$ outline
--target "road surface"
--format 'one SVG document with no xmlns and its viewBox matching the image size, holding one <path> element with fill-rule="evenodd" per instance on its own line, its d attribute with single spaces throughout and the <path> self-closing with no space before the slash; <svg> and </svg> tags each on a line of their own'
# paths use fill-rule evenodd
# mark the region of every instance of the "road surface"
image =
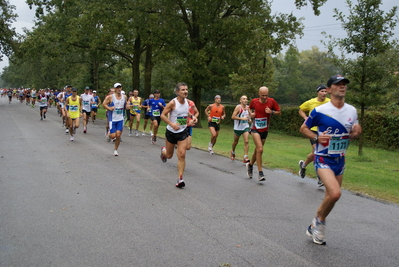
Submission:
<svg viewBox="0 0 399 267">
<path fill-rule="evenodd" d="M 82 134 L 83 126 L 78 129 L 74 142 L 70 142 L 55 109 L 50 107 L 46 120 L 40 121 L 39 109 L 15 102 L 8 104 L 7 98 L 0 98 L 0 266 L 94 266 L 327 266 L 399 266 L 399 207 L 358 196 L 345 191 L 327 220 L 327 246 L 316 245 L 304 233 L 324 195 L 324 190 L 318 188 L 315 180 L 296 176 L 280 171 L 265 170 L 266 181 L 262 183 L 246 177 L 246 170 L 243 163 L 195 149 L 188 152 L 185 175 L 186 187 L 179 190 L 175 186 L 177 176 L 176 157 L 163 164 L 158 156 L 164 141 L 160 137 L 157 144 L 151 146 L 150 137 L 128 137 L 126 129 L 123 135 L 118 157 L 113 156 L 113 143 L 107 143 L 104 137 L 105 121 L 99 121 L 89 125 L 87 134 Z"/>
</svg>

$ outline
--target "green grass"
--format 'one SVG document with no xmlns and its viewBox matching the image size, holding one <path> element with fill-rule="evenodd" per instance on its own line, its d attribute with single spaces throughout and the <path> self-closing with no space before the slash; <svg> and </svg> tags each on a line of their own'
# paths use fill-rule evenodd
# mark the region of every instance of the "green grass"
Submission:
<svg viewBox="0 0 399 267">
<path fill-rule="evenodd" d="M 346 168 L 342 187 L 347 190 L 381 200 L 394 203 L 399 204 L 399 152 L 392 151 L 388 151 L 381 149 L 367 147 L 363 149 L 364 156 L 357 156 L 358 147 L 352 144 L 347 152 L 346 163 Z M 311 148 L 309 141 L 304 138 L 290 136 L 279 133 L 275 133 L 272 128 L 264 145 L 263 162 L 264 167 L 268 169 L 281 169 L 292 173 L 297 174 L 298 170 L 298 160 L 305 159 Z M 214 148 L 215 153 L 221 155 L 228 157 L 231 149 L 231 144 L 233 140 L 233 127 L 222 125 L 217 142 Z M 210 139 L 210 134 L 205 121 L 201 121 L 204 128 L 197 128 L 193 129 L 193 137 L 192 141 L 193 147 L 206 150 Z M 243 142 L 241 137 L 236 149 L 236 158 L 240 161 L 243 157 Z M 308 177 L 316 178 L 314 168 L 309 166 L 306 173 Z M 166 125 L 162 121 L 159 131 L 159 136 L 163 137 Z M 252 155 L 254 146 L 251 136 L 249 154 Z M 104 109 L 99 109 L 99 117 L 104 119 Z M 140 127 L 144 124 L 141 122 Z"/>
</svg>

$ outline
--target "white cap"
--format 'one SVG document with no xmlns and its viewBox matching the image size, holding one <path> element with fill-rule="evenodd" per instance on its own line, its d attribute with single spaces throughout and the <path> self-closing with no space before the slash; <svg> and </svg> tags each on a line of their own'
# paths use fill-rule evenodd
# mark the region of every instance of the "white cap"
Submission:
<svg viewBox="0 0 399 267">
<path fill-rule="evenodd" d="M 96 90 L 93 90 L 93 93 L 96 93 Z"/>
<path fill-rule="evenodd" d="M 115 83 L 114 86 L 115 89 L 116 87 L 121 86 L 121 87 L 123 86 L 119 83 Z"/>
</svg>

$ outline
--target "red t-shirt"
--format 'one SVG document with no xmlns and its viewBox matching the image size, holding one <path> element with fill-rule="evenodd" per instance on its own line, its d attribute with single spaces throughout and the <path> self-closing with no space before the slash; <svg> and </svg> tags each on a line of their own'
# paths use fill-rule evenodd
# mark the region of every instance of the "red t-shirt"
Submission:
<svg viewBox="0 0 399 267">
<path fill-rule="evenodd" d="M 260 98 L 254 98 L 250 103 L 249 107 L 251 110 L 255 110 L 255 117 L 252 124 L 251 129 L 255 129 L 259 132 L 264 132 L 268 131 L 269 126 L 270 122 L 271 114 L 266 113 L 265 109 L 268 107 L 272 110 L 276 111 L 280 111 L 280 108 L 277 102 L 272 98 L 268 98 L 266 102 L 267 103 L 261 103 L 259 99 Z"/>
</svg>

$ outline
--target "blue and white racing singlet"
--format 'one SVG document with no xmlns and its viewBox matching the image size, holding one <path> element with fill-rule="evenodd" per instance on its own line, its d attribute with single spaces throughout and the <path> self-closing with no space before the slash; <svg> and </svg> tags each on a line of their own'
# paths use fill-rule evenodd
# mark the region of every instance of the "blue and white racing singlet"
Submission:
<svg viewBox="0 0 399 267">
<path fill-rule="evenodd" d="M 315 154 L 320 156 L 337 157 L 344 156 L 349 145 L 349 135 L 354 124 L 358 124 L 358 117 L 356 108 L 351 105 L 345 103 L 341 109 L 336 108 L 331 102 L 327 103 L 317 107 L 311 112 L 305 123 L 308 127 L 318 126 L 318 136 L 325 132 L 333 137 L 327 143 L 316 143 Z"/>
<path fill-rule="evenodd" d="M 115 96 L 115 94 L 113 94 L 112 97 L 112 103 L 108 105 L 110 106 L 108 107 L 113 107 L 114 105 L 115 109 L 113 111 L 109 111 L 109 115 L 110 121 L 111 121 L 115 122 L 124 120 L 125 99 L 126 98 L 122 95 L 121 94 L 121 99 L 118 100 Z"/>
</svg>

